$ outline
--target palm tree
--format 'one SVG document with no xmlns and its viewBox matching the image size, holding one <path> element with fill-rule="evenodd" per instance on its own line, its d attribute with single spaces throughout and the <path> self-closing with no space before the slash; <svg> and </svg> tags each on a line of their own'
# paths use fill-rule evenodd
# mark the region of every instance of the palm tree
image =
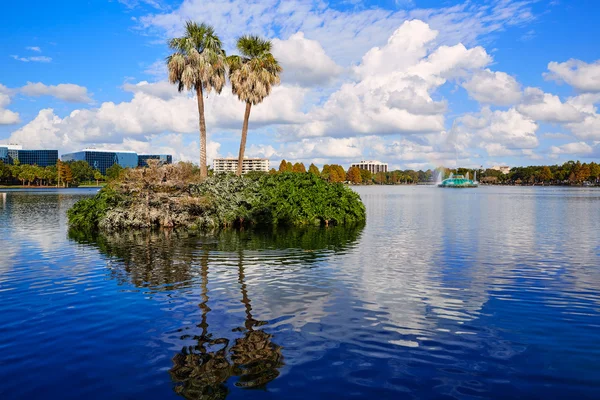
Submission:
<svg viewBox="0 0 600 400">
<path fill-rule="evenodd" d="M 239 100 L 246 103 L 238 161 L 237 172 L 238 177 L 242 172 L 242 166 L 246 142 L 251 106 L 261 103 L 270 93 L 273 85 L 278 85 L 280 81 L 281 66 L 271 53 L 271 41 L 252 35 L 244 35 L 237 40 L 237 48 L 242 55 L 228 57 L 229 73 L 229 78 L 232 84 L 232 93 L 238 96 Z"/>
<path fill-rule="evenodd" d="M 215 33 L 214 28 L 204 23 L 200 24 L 188 20 L 185 27 L 185 33 L 183 37 L 171 39 L 168 44 L 175 52 L 167 58 L 167 63 L 169 75 L 169 81 L 174 84 L 178 84 L 178 91 L 195 90 L 198 104 L 200 137 L 200 169 L 202 178 L 207 178 L 206 141 L 206 126 L 204 112 L 203 90 L 209 93 L 213 90 L 217 93 L 221 93 L 226 80 L 226 58 L 221 41 Z"/>
</svg>

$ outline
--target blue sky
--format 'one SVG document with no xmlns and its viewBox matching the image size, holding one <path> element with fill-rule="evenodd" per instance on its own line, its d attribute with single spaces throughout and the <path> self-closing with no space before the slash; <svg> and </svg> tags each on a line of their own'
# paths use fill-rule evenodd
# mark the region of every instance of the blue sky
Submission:
<svg viewBox="0 0 600 400">
<path fill-rule="evenodd" d="M 274 39 L 274 52 L 284 68 L 281 86 L 251 114 L 248 155 L 269 157 L 275 165 L 282 158 L 305 162 L 349 164 L 357 159 L 372 158 L 390 163 L 393 168 L 425 168 L 438 165 L 520 165 L 563 162 L 570 159 L 597 160 L 600 150 L 600 118 L 596 108 L 600 100 L 600 56 L 596 40 L 600 29 L 595 22 L 600 14 L 600 5 L 594 2 L 506 0 L 470 1 L 403 0 L 374 2 L 336 1 L 328 3 L 304 0 L 275 1 L 207 0 L 167 1 L 159 0 L 84 1 L 36 2 L 5 7 L 0 20 L 0 142 L 20 143 L 27 148 L 57 148 L 62 153 L 85 147 L 125 148 L 145 152 L 171 152 L 176 159 L 198 161 L 197 115 L 192 94 L 180 94 L 165 81 L 164 58 L 169 54 L 165 39 L 180 34 L 183 21 L 190 19 L 212 23 L 231 53 L 236 36 L 253 32 Z M 243 107 L 227 87 L 221 95 L 208 97 L 209 158 L 237 154 Z"/>
</svg>

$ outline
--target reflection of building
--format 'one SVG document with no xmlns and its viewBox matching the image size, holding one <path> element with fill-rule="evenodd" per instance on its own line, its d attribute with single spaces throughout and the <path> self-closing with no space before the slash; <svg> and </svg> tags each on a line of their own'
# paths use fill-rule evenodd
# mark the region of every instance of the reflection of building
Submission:
<svg viewBox="0 0 600 400">
<path fill-rule="evenodd" d="M 269 172 L 269 160 L 264 158 L 244 158 L 242 166 L 242 173 L 246 173 L 250 171 L 262 171 Z M 213 160 L 213 168 L 215 173 L 219 173 L 236 172 L 237 168 L 238 160 L 237 158 L 217 158 Z"/>
<path fill-rule="evenodd" d="M 388 164 L 377 161 L 364 161 L 364 160 L 357 163 L 355 163 L 350 166 L 353 167 L 357 167 L 361 169 L 367 170 L 374 174 L 376 173 L 383 172 L 387 172 L 388 170 Z"/>
<path fill-rule="evenodd" d="M 106 170 L 115 164 L 118 164 L 122 167 L 127 168 L 136 168 L 138 165 L 138 157 L 137 153 L 133 151 L 115 150 L 85 149 L 81 151 L 62 155 L 61 158 L 63 162 L 76 161 L 85 161 L 93 168 L 99 170 L 102 174 L 106 174 Z"/>
<path fill-rule="evenodd" d="M 510 167 L 508 166 L 492 166 L 490 169 L 499 171 L 506 175 L 507 174 L 510 172 Z"/>
<path fill-rule="evenodd" d="M 17 162 L 21 164 L 36 165 L 43 167 L 55 165 L 58 159 L 58 150 L 23 150 L 21 146 L 17 145 L 0 145 L 0 160 L 8 164 L 14 164 Z"/>
<path fill-rule="evenodd" d="M 138 155 L 138 167 L 146 167 L 147 165 L 147 161 L 152 159 L 157 160 L 158 160 L 160 164 L 172 164 L 172 155 L 161 154 L 159 155 Z"/>
</svg>

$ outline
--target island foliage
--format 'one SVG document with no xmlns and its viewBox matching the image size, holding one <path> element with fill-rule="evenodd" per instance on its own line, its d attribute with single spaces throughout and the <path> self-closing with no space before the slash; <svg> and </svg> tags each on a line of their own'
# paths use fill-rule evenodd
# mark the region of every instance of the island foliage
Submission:
<svg viewBox="0 0 600 400">
<path fill-rule="evenodd" d="M 93 197 L 78 201 L 68 212 L 70 227 L 80 229 L 98 229 L 110 231 L 122 229 L 162 227 L 183 227 L 193 229 L 214 229 L 224 227 L 267 226 L 344 225 L 365 222 L 365 208 L 358 194 L 341 183 L 331 183 L 311 173 L 248 174 L 242 177 L 229 174 L 219 174 L 203 179 L 197 167 L 190 163 L 180 163 L 169 165 L 160 165 L 156 162 L 149 162 L 149 168 L 125 169 L 117 179 L 111 181 Z"/>
</svg>

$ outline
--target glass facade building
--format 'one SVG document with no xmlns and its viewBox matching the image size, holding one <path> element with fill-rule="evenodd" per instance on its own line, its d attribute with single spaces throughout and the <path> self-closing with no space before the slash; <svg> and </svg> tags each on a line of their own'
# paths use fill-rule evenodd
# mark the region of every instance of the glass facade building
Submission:
<svg viewBox="0 0 600 400">
<path fill-rule="evenodd" d="M 136 168 L 138 165 L 138 156 L 136 152 L 130 151 L 87 149 L 77 152 L 62 155 L 60 159 L 64 162 L 75 161 L 86 161 L 91 167 L 100 171 L 104 175 L 106 174 L 106 170 L 115 164 L 119 164 L 122 168 Z"/>
<path fill-rule="evenodd" d="M 138 166 L 141 167 L 146 167 L 147 165 L 147 160 L 153 159 L 161 161 L 160 162 L 160 164 L 172 164 L 172 155 L 161 154 L 159 155 L 138 155 Z"/>
<path fill-rule="evenodd" d="M 58 150 L 25 150 L 12 146 L 10 147 L 0 146 L 0 160 L 8 164 L 13 164 L 17 161 L 21 164 L 36 165 L 42 167 L 57 165 L 58 157 Z"/>
</svg>

